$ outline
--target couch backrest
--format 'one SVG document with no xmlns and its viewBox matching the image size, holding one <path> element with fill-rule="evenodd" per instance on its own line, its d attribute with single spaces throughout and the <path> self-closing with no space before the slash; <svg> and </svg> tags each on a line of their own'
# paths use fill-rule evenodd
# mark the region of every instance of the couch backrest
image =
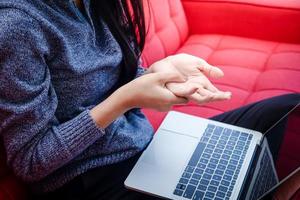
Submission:
<svg viewBox="0 0 300 200">
<path fill-rule="evenodd" d="M 188 34 L 188 27 L 186 17 L 180 0 L 144 0 L 145 12 L 146 23 L 148 33 L 146 39 L 146 45 L 142 56 L 143 62 L 143 66 L 147 67 L 156 61 L 174 53 L 175 53 L 182 44 L 187 38 Z"/>
</svg>

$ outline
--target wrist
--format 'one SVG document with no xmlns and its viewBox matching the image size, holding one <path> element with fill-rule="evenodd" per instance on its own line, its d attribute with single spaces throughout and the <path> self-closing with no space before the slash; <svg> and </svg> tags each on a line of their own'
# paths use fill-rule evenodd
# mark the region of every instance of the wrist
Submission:
<svg viewBox="0 0 300 200">
<path fill-rule="evenodd" d="M 123 114 L 129 110 L 130 108 L 126 100 L 122 97 L 122 93 L 119 88 L 117 91 L 116 91 L 106 99 L 92 109 L 91 108 L 90 114 L 92 118 L 98 126 L 104 129 L 116 119 Z"/>
</svg>

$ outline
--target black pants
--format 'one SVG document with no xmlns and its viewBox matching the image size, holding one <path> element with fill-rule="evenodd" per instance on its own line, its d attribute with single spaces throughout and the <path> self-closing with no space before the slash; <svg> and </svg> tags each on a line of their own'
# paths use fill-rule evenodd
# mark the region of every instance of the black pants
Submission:
<svg viewBox="0 0 300 200">
<path fill-rule="evenodd" d="M 77 177 L 72 181 L 56 191 L 42 196 L 36 197 L 38 199 L 51 199 L 77 200 L 82 199 L 86 200 L 115 199 L 126 199 L 130 200 L 135 199 L 159 199 L 154 197 L 149 196 L 136 192 L 127 190 L 124 186 L 124 181 L 140 156 L 140 154 L 132 158 L 119 163 L 94 169 L 84 174 Z M 259 131 L 263 133 L 268 129 L 290 110 L 300 102 L 300 94 L 290 94 L 272 98 L 248 105 L 222 114 L 211 118 L 211 119 Z M 267 136 L 273 136 L 268 139 L 271 151 L 275 160 L 278 153 L 284 134 L 285 125 L 287 120 L 285 119 L 269 132 Z"/>
</svg>

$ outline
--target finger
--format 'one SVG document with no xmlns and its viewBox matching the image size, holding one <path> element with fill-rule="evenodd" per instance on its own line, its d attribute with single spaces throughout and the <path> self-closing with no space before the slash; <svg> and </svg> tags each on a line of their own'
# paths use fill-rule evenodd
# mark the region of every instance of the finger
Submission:
<svg viewBox="0 0 300 200">
<path fill-rule="evenodd" d="M 179 97 L 175 96 L 177 97 L 173 99 L 172 104 L 173 105 L 187 104 L 189 100 L 187 98 L 181 97 Z"/>
<path fill-rule="evenodd" d="M 185 97 L 190 95 L 196 92 L 198 89 L 199 88 L 197 84 L 187 83 L 167 83 L 166 85 L 167 89 L 168 89 L 177 96 Z"/>
<path fill-rule="evenodd" d="M 214 86 L 209 80 L 205 86 L 205 89 L 207 89 L 212 92 L 214 92 L 214 93 L 219 91 L 219 89 Z"/>
<path fill-rule="evenodd" d="M 224 75 L 223 71 L 219 68 L 211 65 L 209 64 L 205 61 L 201 59 L 200 61 L 199 59 L 199 62 L 198 69 L 206 75 L 206 76 L 214 78 L 220 78 L 224 76 Z"/>
<path fill-rule="evenodd" d="M 179 73 L 167 73 L 163 72 L 165 73 L 156 73 L 160 76 L 158 78 L 161 83 L 164 84 L 168 83 L 169 82 L 175 82 L 179 83 L 182 82 L 186 82 L 186 77 Z"/>
<path fill-rule="evenodd" d="M 231 98 L 231 94 L 230 92 L 226 92 L 220 91 L 213 93 L 210 91 L 206 89 L 202 88 L 197 91 L 200 95 L 204 96 L 209 101 L 214 101 L 227 100 Z"/>
<path fill-rule="evenodd" d="M 204 95 L 203 97 L 202 95 L 198 93 L 195 93 L 189 96 L 189 100 L 190 100 L 198 104 L 201 104 L 206 103 L 206 99 Z"/>
</svg>

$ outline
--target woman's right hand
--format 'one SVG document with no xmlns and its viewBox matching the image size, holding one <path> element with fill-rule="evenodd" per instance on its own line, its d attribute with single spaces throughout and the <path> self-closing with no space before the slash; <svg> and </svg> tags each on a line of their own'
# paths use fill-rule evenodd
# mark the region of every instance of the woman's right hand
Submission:
<svg viewBox="0 0 300 200">
<path fill-rule="evenodd" d="M 170 110 L 173 105 L 178 104 L 186 104 L 189 100 L 183 96 L 188 96 L 196 92 L 198 88 L 196 87 L 187 87 L 179 92 L 178 91 L 178 96 L 174 95 L 171 91 L 166 88 L 166 84 L 169 82 L 178 83 L 184 83 L 187 79 L 178 72 L 158 72 L 156 73 L 151 73 L 143 75 L 124 85 L 117 90 L 111 95 L 106 99 L 91 110 L 90 113 L 91 116 L 97 125 L 102 128 L 106 128 L 113 121 L 118 117 L 129 110 L 133 108 L 149 108 L 154 109 L 160 111 L 166 111 Z"/>
<path fill-rule="evenodd" d="M 132 81 L 120 88 L 118 92 L 122 93 L 121 94 L 122 98 L 124 98 L 126 107 L 129 109 L 137 107 L 140 108 L 149 108 L 154 109 L 160 111 L 166 111 L 170 110 L 173 105 L 180 104 L 185 104 L 189 101 L 183 96 L 187 96 L 193 94 L 197 89 L 197 87 L 187 87 L 179 91 L 176 95 L 169 90 L 165 85 L 170 82 L 177 83 L 183 83 L 187 81 L 187 79 L 179 73 L 161 72 L 157 73 L 150 73 L 142 76 Z"/>
</svg>

